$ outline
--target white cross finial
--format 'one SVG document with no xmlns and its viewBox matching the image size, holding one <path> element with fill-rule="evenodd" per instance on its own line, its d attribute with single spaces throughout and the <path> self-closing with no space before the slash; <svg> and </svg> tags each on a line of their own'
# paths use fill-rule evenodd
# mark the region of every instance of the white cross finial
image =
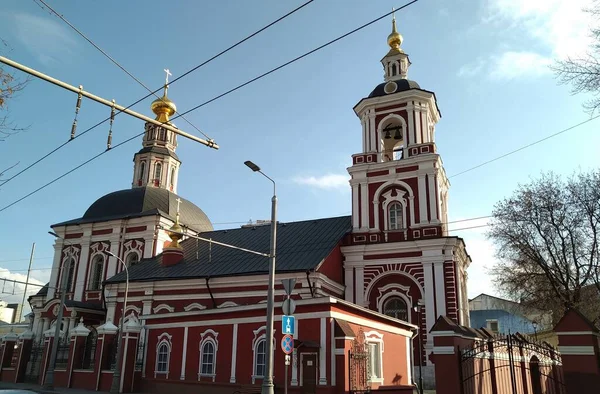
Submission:
<svg viewBox="0 0 600 394">
<path fill-rule="evenodd" d="M 182 201 L 179 197 L 177 200 L 176 198 L 177 204 L 177 214 L 179 214 L 180 208 L 179 209 L 180 204 Z"/>
<path fill-rule="evenodd" d="M 392 10 L 393 19 L 395 22 L 395 7 L 393 7 Z"/>
<path fill-rule="evenodd" d="M 173 76 L 172 75 L 169 69 L 164 69 L 164 70 L 166 74 L 165 84 L 169 85 L 168 84 L 168 82 L 169 76 Z"/>
</svg>

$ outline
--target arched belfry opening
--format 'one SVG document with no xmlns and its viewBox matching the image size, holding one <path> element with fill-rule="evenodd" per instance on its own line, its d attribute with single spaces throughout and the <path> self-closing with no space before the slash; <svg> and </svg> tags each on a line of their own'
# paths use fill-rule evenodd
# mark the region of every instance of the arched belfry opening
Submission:
<svg viewBox="0 0 600 394">
<path fill-rule="evenodd" d="M 383 126 L 381 130 L 381 141 L 382 161 L 385 162 L 395 160 L 399 160 L 403 158 L 403 151 L 405 144 L 405 130 L 403 122 L 396 118 L 392 118 L 383 122 Z"/>
</svg>

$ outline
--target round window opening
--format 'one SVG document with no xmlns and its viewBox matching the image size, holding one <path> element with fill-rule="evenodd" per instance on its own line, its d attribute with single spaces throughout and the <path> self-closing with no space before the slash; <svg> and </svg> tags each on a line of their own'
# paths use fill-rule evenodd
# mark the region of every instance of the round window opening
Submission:
<svg viewBox="0 0 600 394">
<path fill-rule="evenodd" d="M 396 91 L 398 87 L 396 83 L 392 81 L 390 82 L 389 82 L 384 86 L 384 90 L 386 94 L 390 94 L 396 92 Z"/>
</svg>

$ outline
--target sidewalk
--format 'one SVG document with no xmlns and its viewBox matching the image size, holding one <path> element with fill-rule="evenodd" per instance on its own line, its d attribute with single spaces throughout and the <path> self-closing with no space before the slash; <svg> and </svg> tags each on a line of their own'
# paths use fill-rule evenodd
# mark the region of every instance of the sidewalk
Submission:
<svg viewBox="0 0 600 394">
<path fill-rule="evenodd" d="M 28 390 L 42 394 L 87 394 L 100 393 L 96 391 L 77 389 L 72 389 L 60 387 L 57 387 L 53 390 L 47 390 L 43 389 L 41 385 L 22 383 L 18 383 L 0 382 L 0 390 Z"/>
</svg>

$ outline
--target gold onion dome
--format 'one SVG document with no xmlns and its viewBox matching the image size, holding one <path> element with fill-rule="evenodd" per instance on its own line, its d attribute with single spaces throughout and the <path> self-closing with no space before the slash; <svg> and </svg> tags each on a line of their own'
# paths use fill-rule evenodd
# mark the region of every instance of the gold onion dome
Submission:
<svg viewBox="0 0 600 394">
<path fill-rule="evenodd" d="M 178 213 L 176 222 L 171 227 L 168 232 L 168 236 L 170 237 L 171 241 L 171 242 L 168 247 L 173 247 L 178 248 L 180 247 L 179 242 L 182 238 L 183 237 L 181 233 L 183 232 L 183 228 L 179 225 L 179 217 L 178 219 L 179 214 Z"/>
<path fill-rule="evenodd" d="M 156 120 L 163 122 L 169 122 L 169 116 L 172 116 L 176 111 L 176 106 L 174 102 L 170 100 L 167 96 L 168 85 L 165 85 L 164 89 L 164 93 L 162 97 L 153 101 L 151 104 L 151 109 L 156 116 Z"/>
<path fill-rule="evenodd" d="M 392 50 L 403 51 L 400 47 L 403 41 L 403 38 L 401 34 L 397 32 L 395 16 L 393 17 L 392 26 L 392 31 L 388 37 L 387 41 L 389 46 Z"/>
</svg>

